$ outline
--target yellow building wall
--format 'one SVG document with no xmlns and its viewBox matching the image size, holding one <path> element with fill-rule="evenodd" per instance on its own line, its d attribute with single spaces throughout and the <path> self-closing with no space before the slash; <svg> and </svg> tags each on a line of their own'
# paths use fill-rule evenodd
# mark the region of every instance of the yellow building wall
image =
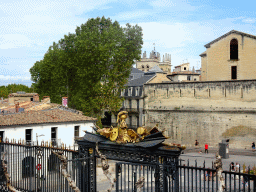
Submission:
<svg viewBox="0 0 256 192">
<path fill-rule="evenodd" d="M 239 34 L 232 33 L 226 37 L 210 45 L 210 46 L 206 51 L 206 57 L 201 57 L 202 71 L 202 81 L 210 81 L 227 80 L 231 80 L 231 66 L 237 66 L 237 80 L 250 79 L 256 79 L 255 75 L 256 71 L 256 39 L 251 38 L 246 36 L 243 36 Z M 230 42 L 233 38 L 238 40 L 238 60 L 230 60 Z"/>
</svg>

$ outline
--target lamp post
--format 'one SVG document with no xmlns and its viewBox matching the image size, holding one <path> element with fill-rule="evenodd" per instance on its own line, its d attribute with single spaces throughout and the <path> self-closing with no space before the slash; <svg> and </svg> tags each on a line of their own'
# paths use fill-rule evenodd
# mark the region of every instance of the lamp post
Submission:
<svg viewBox="0 0 256 192">
<path fill-rule="evenodd" d="M 45 136 L 44 134 L 38 135 L 36 132 L 36 136 L 37 144 L 38 146 L 38 137 Z"/>
</svg>

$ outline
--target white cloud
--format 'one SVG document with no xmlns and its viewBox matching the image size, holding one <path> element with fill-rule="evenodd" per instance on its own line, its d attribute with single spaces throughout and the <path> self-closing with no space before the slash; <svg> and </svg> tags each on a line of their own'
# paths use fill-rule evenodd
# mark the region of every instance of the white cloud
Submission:
<svg viewBox="0 0 256 192">
<path fill-rule="evenodd" d="M 193 6 L 188 3 L 188 1 L 178 0 L 153 0 L 155 1 L 151 1 L 149 4 L 155 8 L 166 9 L 167 9 L 168 7 L 169 11 L 178 10 L 182 10 L 184 14 L 184 11 L 192 11 L 196 10 L 196 6 Z"/>
<path fill-rule="evenodd" d="M 117 20 L 127 20 L 132 19 L 139 18 L 149 15 L 153 14 L 152 13 L 152 11 L 146 10 L 138 10 L 134 11 L 130 11 L 124 12 L 117 14 L 114 18 Z"/>
<path fill-rule="evenodd" d="M 32 79 L 31 78 L 30 76 L 15 76 L 5 75 L 7 76 L 3 75 L 0 75 L 0 80 L 12 80 L 10 81 L 14 80 L 18 80 L 25 81 Z"/>
<path fill-rule="evenodd" d="M 256 18 L 245 18 L 247 19 L 243 19 L 242 22 L 252 24 L 256 22 Z"/>
<path fill-rule="evenodd" d="M 150 1 L 150 5 L 154 6 L 155 7 L 171 7 L 176 6 L 176 3 L 172 2 L 174 1 L 168 0 L 156 0 L 151 2 Z"/>
<path fill-rule="evenodd" d="M 0 38 L 1 43 L 0 45 L 0 49 L 7 49 L 23 47 L 30 47 L 31 45 L 31 40 L 24 35 L 18 34 L 7 34 L 5 35 L 1 35 Z"/>
</svg>

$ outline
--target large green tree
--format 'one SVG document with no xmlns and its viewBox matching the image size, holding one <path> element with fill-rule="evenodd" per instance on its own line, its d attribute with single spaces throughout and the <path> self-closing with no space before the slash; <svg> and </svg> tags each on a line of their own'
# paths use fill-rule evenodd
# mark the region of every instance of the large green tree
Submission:
<svg viewBox="0 0 256 192">
<path fill-rule="evenodd" d="M 103 110 L 107 109 L 111 111 L 115 111 L 119 109 L 121 104 L 121 99 L 117 93 L 116 95 L 114 90 L 121 90 L 127 81 L 134 61 L 140 59 L 141 48 L 143 43 L 142 38 L 142 29 L 138 25 L 132 26 L 127 23 L 125 27 L 121 27 L 117 21 L 113 22 L 109 18 L 99 18 L 94 19 L 90 19 L 75 30 L 75 33 L 71 33 L 67 35 L 57 43 L 53 43 L 50 47 L 42 60 L 36 62 L 30 70 L 32 81 L 34 81 L 33 86 L 40 95 L 50 95 L 52 102 L 61 103 L 61 97 L 67 95 L 69 99 L 69 106 L 83 111 L 86 115 L 97 116 L 101 114 Z"/>
</svg>

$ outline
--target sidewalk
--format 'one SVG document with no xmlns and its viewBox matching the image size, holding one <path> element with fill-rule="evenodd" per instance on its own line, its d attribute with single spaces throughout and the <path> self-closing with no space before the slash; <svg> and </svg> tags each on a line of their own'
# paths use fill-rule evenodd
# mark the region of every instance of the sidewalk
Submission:
<svg viewBox="0 0 256 192">
<path fill-rule="evenodd" d="M 254 152 L 250 149 L 234 149 L 230 148 L 229 151 L 229 155 L 233 155 L 250 156 L 255 156 L 256 158 L 256 151 Z M 185 153 L 183 154 L 192 153 L 199 153 L 199 151 L 202 151 L 203 154 L 205 150 L 204 147 L 194 148 L 196 147 L 189 147 L 187 148 L 183 151 Z M 209 153 L 214 153 L 214 154 L 220 150 L 217 148 L 213 148 L 209 147 Z"/>
</svg>

